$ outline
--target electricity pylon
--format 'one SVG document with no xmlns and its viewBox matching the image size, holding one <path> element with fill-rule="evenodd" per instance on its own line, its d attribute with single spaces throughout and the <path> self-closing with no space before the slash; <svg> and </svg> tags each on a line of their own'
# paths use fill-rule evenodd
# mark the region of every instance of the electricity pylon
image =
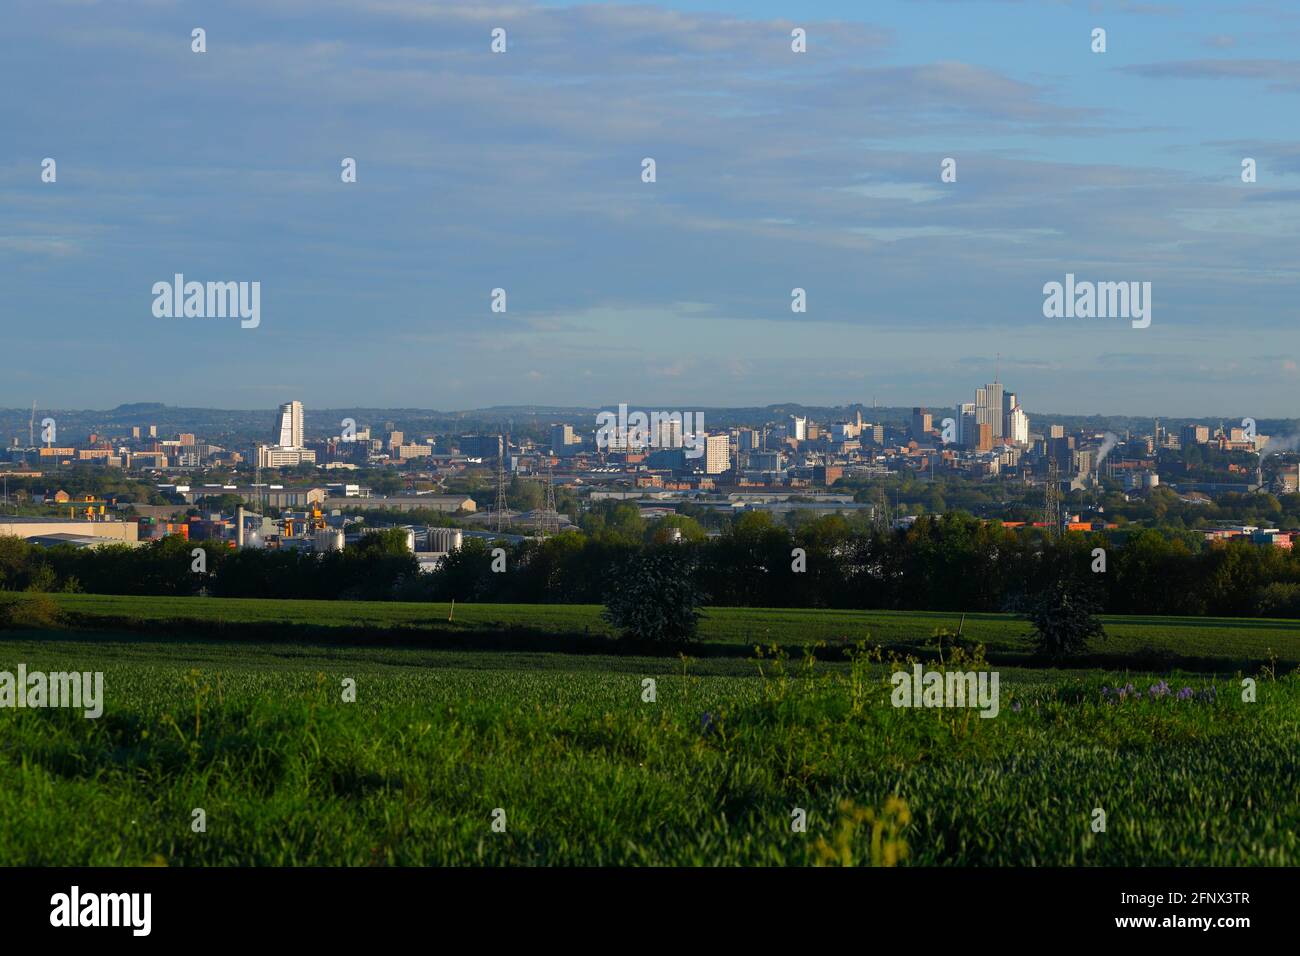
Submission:
<svg viewBox="0 0 1300 956">
<path fill-rule="evenodd" d="M 498 450 L 496 468 L 496 502 L 495 506 L 496 522 L 496 531 L 500 533 L 505 531 L 507 502 L 504 461 L 505 444 L 503 436 L 499 433 L 498 438 Z"/>
<path fill-rule="evenodd" d="M 1061 530 L 1061 510 L 1059 466 L 1055 457 L 1049 458 L 1048 474 L 1044 492 L 1043 520 L 1047 536 L 1054 539 L 1060 536 Z"/>
</svg>

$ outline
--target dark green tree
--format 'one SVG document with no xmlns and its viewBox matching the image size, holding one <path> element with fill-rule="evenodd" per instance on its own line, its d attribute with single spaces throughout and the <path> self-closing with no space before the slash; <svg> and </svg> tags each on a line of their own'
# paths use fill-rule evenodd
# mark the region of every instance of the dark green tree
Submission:
<svg viewBox="0 0 1300 956">
<path fill-rule="evenodd" d="M 665 643 L 683 643 L 695 637 L 704 595 L 698 584 L 698 561 L 688 545 L 671 544 L 646 549 L 626 563 L 610 583 L 602 616 L 627 639 Z"/>
<path fill-rule="evenodd" d="M 1062 578 L 1054 582 L 1028 605 L 1025 616 L 1034 628 L 1033 636 L 1036 652 L 1052 660 L 1081 653 L 1086 650 L 1090 640 L 1105 638 L 1104 628 L 1095 616 L 1099 607 L 1083 587 L 1070 579 Z"/>
</svg>

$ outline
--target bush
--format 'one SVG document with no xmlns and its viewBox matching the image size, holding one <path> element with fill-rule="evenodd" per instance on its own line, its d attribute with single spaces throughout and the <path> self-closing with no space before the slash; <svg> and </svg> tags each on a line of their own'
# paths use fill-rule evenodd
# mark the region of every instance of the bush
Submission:
<svg viewBox="0 0 1300 956">
<path fill-rule="evenodd" d="M 705 599 L 697 584 L 698 568 L 694 555 L 681 545 L 667 545 L 645 550 L 624 565 L 607 596 L 602 618 L 618 629 L 623 638 L 666 643 L 682 643 L 695 638 L 699 616 L 698 609 Z"/>
<path fill-rule="evenodd" d="M 0 603 L 0 630 L 11 629 L 47 629 L 61 626 L 63 618 L 62 613 L 55 602 L 45 594 L 35 594 Z"/>
<path fill-rule="evenodd" d="M 1255 598 L 1255 612 L 1258 616 L 1273 618 L 1300 618 L 1300 584 L 1292 583 L 1276 582 L 1258 589 Z"/>
<path fill-rule="evenodd" d="M 1058 580 L 1041 595 L 1028 603 L 1025 616 L 1034 626 L 1033 636 L 1036 651 L 1042 656 L 1054 659 L 1083 652 L 1092 638 L 1105 638 L 1104 628 L 1094 616 L 1099 606 L 1080 586 L 1069 580 Z"/>
<path fill-rule="evenodd" d="M 29 578 L 26 590 L 30 592 L 51 592 L 57 590 L 57 575 L 51 566 L 43 562 L 36 563 L 29 573 Z"/>
</svg>

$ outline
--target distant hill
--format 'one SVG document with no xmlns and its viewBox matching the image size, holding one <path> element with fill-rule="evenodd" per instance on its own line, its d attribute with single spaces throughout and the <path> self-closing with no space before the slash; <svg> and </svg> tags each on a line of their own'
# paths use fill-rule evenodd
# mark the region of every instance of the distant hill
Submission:
<svg viewBox="0 0 1300 956">
<path fill-rule="evenodd" d="M 517 434 L 541 434 L 553 421 L 595 426 L 596 415 L 602 410 L 617 411 L 617 404 L 597 406 L 501 406 L 453 411 L 411 408 L 376 408 L 306 409 L 306 433 L 312 439 L 338 433 L 345 417 L 381 431 L 389 424 L 409 435 L 484 432 L 503 428 Z M 57 420 L 60 441 L 83 443 L 90 433 L 124 435 L 132 425 L 156 425 L 161 438 L 174 438 L 179 432 L 193 432 L 215 443 L 233 445 L 271 439 L 277 406 L 256 410 L 233 410 L 171 406 L 155 402 L 137 402 L 102 410 L 37 409 L 36 422 L 49 415 Z M 859 411 L 865 421 L 904 427 L 910 420 L 911 406 L 820 406 L 789 402 L 763 406 L 709 407 L 628 402 L 629 410 L 703 412 L 706 428 L 752 426 L 787 420 L 792 414 L 823 422 L 850 419 Z M 1151 433 L 1155 416 L 1116 416 L 1042 412 L 1029 408 L 1031 430 L 1040 433 L 1050 424 L 1062 424 L 1069 430 Z M 26 444 L 31 408 L 0 409 L 0 442 L 7 446 L 14 437 Z M 1239 424 L 1243 416 L 1235 413 L 1211 418 L 1160 418 L 1162 426 L 1174 429 L 1190 423 L 1213 426 Z M 1300 419 L 1258 419 L 1258 432 L 1274 436 L 1300 433 Z M 937 423 L 956 412 L 949 406 L 926 405 Z"/>
</svg>

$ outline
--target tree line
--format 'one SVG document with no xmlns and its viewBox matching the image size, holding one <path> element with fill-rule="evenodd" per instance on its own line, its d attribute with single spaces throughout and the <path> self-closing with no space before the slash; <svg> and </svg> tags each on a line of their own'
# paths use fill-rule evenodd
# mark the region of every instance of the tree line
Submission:
<svg viewBox="0 0 1300 956">
<path fill-rule="evenodd" d="M 513 544 L 470 538 L 433 573 L 421 572 L 400 531 L 375 531 L 339 552 L 244 549 L 171 538 L 138 547 L 42 548 L 13 537 L 0 537 L 0 589 L 150 595 L 208 594 L 223 597 L 605 604 L 635 571 L 635 561 L 661 553 L 710 604 L 718 606 L 975 611 L 1015 611 L 1064 580 L 1109 613 L 1300 617 L 1300 556 L 1284 549 L 1237 541 L 1194 547 L 1183 537 L 1144 529 L 1118 538 L 1102 533 L 1070 533 L 1054 540 L 1033 529 L 1013 529 L 958 513 L 922 517 L 906 530 L 873 529 L 837 516 L 820 517 L 789 529 L 760 512 L 742 514 L 718 535 L 708 536 L 691 519 L 677 515 L 646 525 L 632 506 L 621 504 L 584 517 L 584 530 Z M 203 550 L 202 570 L 196 570 L 195 548 Z"/>
</svg>

